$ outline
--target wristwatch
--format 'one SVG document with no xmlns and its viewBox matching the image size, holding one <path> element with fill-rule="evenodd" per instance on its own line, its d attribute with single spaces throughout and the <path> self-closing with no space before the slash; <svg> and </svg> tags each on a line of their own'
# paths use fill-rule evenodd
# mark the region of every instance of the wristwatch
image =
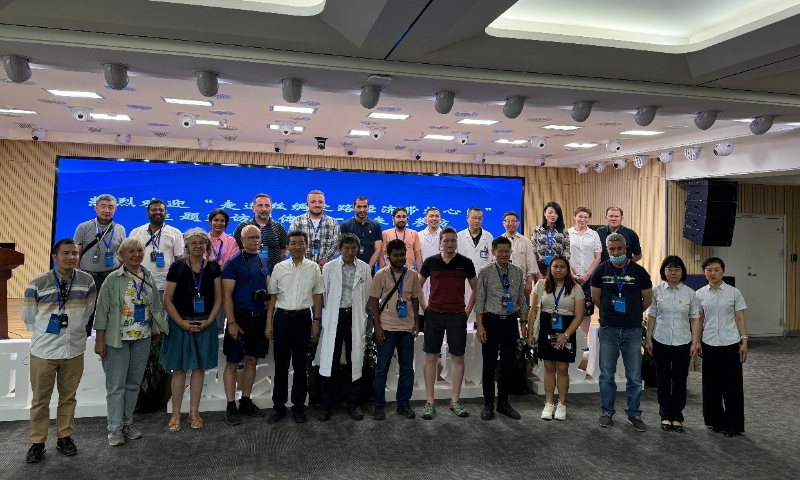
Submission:
<svg viewBox="0 0 800 480">
<path fill-rule="evenodd" d="M 313 321 L 319 322 L 321 321 L 321 317 L 316 317 L 318 318 L 313 318 Z"/>
<path fill-rule="evenodd" d="M 744 336 L 740 336 L 740 339 L 748 339 L 748 336 L 746 335 L 742 335 Z"/>
</svg>

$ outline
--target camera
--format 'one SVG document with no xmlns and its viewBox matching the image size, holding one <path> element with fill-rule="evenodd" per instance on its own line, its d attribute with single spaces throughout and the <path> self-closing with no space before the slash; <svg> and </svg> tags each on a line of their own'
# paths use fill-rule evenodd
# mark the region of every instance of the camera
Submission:
<svg viewBox="0 0 800 480">
<path fill-rule="evenodd" d="M 410 153 L 412 159 L 417 160 L 421 160 L 422 156 L 422 151 L 420 150 L 412 150 Z"/>
<path fill-rule="evenodd" d="M 633 163 L 635 167 L 640 169 L 644 167 L 648 162 L 650 158 L 646 155 L 636 155 L 633 159 Z"/>
<path fill-rule="evenodd" d="M 258 289 L 260 290 L 256 290 L 252 291 L 252 301 L 257 302 L 264 302 L 269 301 L 269 297 L 270 297 L 267 290 L 265 289 Z"/>
<path fill-rule="evenodd" d="M 380 139 L 383 135 L 384 133 L 383 129 L 382 129 L 378 127 L 374 127 L 370 129 L 370 134 L 373 139 L 376 140 Z"/>
<path fill-rule="evenodd" d="M 47 133 L 48 133 L 46 129 L 38 128 L 36 128 L 32 130 L 31 135 L 32 140 L 35 141 L 45 140 L 46 136 L 47 138 Z"/>
<path fill-rule="evenodd" d="M 672 162 L 674 158 L 674 152 L 670 151 L 660 152 L 657 158 L 658 163 L 667 164 Z"/>
<path fill-rule="evenodd" d="M 684 154 L 686 159 L 692 162 L 696 161 L 699 157 L 702 151 L 702 147 L 688 147 L 684 149 Z"/>
<path fill-rule="evenodd" d="M 532 137 L 530 141 L 532 146 L 535 148 L 542 149 L 546 146 L 546 137 Z"/>
<path fill-rule="evenodd" d="M 607 151 L 612 152 L 618 152 L 621 150 L 622 146 L 622 142 L 617 140 L 616 141 L 612 141 L 607 143 L 606 146 Z"/>
<path fill-rule="evenodd" d="M 286 152 L 287 144 L 286 142 L 275 142 L 274 145 L 274 149 L 275 153 L 284 153 Z"/>
<path fill-rule="evenodd" d="M 345 149 L 345 153 L 346 155 L 351 157 L 355 155 L 357 150 L 356 147 L 351 145 L 352 146 L 346 146 Z"/>
<path fill-rule="evenodd" d="M 290 135 L 294 129 L 294 125 L 290 122 L 281 122 L 279 125 L 279 129 L 282 135 Z"/>
<path fill-rule="evenodd" d="M 121 134 L 121 133 L 116 135 L 115 140 L 117 144 L 122 145 L 126 145 L 130 143 L 131 139 L 131 135 L 129 134 Z"/>
<path fill-rule="evenodd" d="M 535 166 L 544 167 L 545 165 L 545 158 L 543 157 L 538 157 L 540 158 L 536 158 L 532 161 Z"/>
<path fill-rule="evenodd" d="M 315 138 L 317 142 L 317 146 L 318 150 L 325 150 L 327 138 L 325 137 L 315 137 Z"/>
<path fill-rule="evenodd" d="M 473 156 L 474 163 L 478 164 L 482 164 L 486 161 L 484 153 L 475 153 Z"/>
<path fill-rule="evenodd" d="M 89 116 L 89 112 L 84 108 L 73 108 L 72 111 L 72 117 L 76 120 L 80 122 L 84 122 L 88 120 Z"/>
<path fill-rule="evenodd" d="M 464 132 L 460 133 L 458 133 L 456 137 L 457 142 L 463 145 L 465 145 L 468 141 L 468 134 Z"/>
<path fill-rule="evenodd" d="M 194 126 L 195 124 L 196 117 L 194 115 L 188 114 L 181 114 L 180 117 L 180 123 L 183 128 L 190 128 Z"/>
<path fill-rule="evenodd" d="M 198 138 L 198 146 L 203 149 L 207 150 L 212 148 L 212 139 L 208 138 Z"/>
<path fill-rule="evenodd" d="M 596 162 L 594 165 L 594 169 L 596 173 L 602 173 L 605 169 L 608 163 L 604 162 Z"/>
<path fill-rule="evenodd" d="M 576 168 L 576 173 L 579 174 L 583 174 L 587 173 L 589 169 L 588 165 L 582 164 L 584 165 L 578 165 Z"/>
<path fill-rule="evenodd" d="M 734 142 L 722 142 L 717 144 L 716 144 L 713 151 L 714 155 L 719 156 L 726 156 L 730 155 L 733 151 L 734 147 Z"/>
<path fill-rule="evenodd" d="M 623 158 L 618 158 L 613 161 L 613 165 L 614 169 L 623 169 L 627 165 L 627 161 Z"/>
</svg>

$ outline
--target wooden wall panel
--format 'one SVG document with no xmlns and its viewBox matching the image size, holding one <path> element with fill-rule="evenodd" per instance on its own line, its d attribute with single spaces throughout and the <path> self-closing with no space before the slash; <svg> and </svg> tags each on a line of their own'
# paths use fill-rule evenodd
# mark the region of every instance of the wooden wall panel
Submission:
<svg viewBox="0 0 800 480">
<path fill-rule="evenodd" d="M 16 270 L 9 284 L 9 297 L 20 298 L 29 280 L 49 268 L 49 252 L 51 237 L 56 156 L 73 156 L 144 159 L 206 163 L 222 163 L 397 172 L 441 173 L 471 175 L 517 176 L 524 178 L 525 187 L 524 204 L 525 234 L 529 235 L 534 224 L 541 222 L 542 206 L 550 200 L 562 204 L 568 226 L 572 224 L 572 213 L 577 206 L 587 206 L 594 212 L 592 223 L 603 224 L 604 210 L 608 205 L 618 205 L 625 210 L 625 224 L 639 232 L 644 250 L 643 265 L 651 272 L 656 271 L 664 253 L 665 198 L 664 189 L 665 167 L 655 162 L 641 170 L 630 167 L 620 171 L 611 169 L 599 174 L 592 172 L 580 176 L 571 168 L 547 168 L 438 162 L 303 155 L 147 147 L 0 140 L 0 242 L 16 242 L 19 250 L 26 254 L 26 265 Z M 502 233 L 502 225 L 485 225 L 494 234 Z"/>
</svg>

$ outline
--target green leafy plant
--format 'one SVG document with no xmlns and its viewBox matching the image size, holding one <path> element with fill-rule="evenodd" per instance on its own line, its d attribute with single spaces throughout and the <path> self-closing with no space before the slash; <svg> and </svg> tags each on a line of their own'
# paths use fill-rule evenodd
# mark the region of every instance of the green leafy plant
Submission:
<svg viewBox="0 0 800 480">
<path fill-rule="evenodd" d="M 646 347 L 647 341 L 647 320 L 643 318 L 642 323 L 642 341 L 643 355 L 642 359 L 643 363 L 654 365 L 654 357 L 648 352 Z"/>
<path fill-rule="evenodd" d="M 376 366 L 377 358 L 377 347 L 374 338 L 373 331 L 374 330 L 370 329 L 365 332 L 364 341 L 365 339 L 365 348 L 364 353 L 363 368 L 369 368 L 374 370 Z"/>
<path fill-rule="evenodd" d="M 310 339 L 309 344 L 307 360 L 307 369 L 311 369 L 313 367 L 313 363 L 315 359 L 320 337 L 317 336 Z"/>
<path fill-rule="evenodd" d="M 515 368 L 519 370 L 525 370 L 529 365 L 533 366 L 537 364 L 537 359 L 532 348 L 528 346 L 526 338 L 518 338 L 515 353 Z"/>
<path fill-rule="evenodd" d="M 142 390 L 146 392 L 150 389 L 156 389 L 160 382 L 165 372 L 160 363 L 160 356 L 161 340 L 155 343 L 151 343 L 150 350 L 144 374 L 142 379 L 141 386 Z"/>
</svg>

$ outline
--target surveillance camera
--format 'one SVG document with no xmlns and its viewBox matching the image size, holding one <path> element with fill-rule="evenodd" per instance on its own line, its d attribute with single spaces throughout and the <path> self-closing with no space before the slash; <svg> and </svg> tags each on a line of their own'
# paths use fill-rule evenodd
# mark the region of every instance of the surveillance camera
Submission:
<svg viewBox="0 0 800 480">
<path fill-rule="evenodd" d="M 317 142 L 317 148 L 320 150 L 325 150 L 327 138 L 325 137 L 315 137 L 315 138 Z"/>
<path fill-rule="evenodd" d="M 482 164 L 486 161 L 484 153 L 476 153 L 473 155 L 473 159 L 474 163 L 478 164 Z"/>
<path fill-rule="evenodd" d="M 293 132 L 294 128 L 294 125 L 290 122 L 281 122 L 279 125 L 279 129 L 282 135 L 289 135 Z"/>
<path fill-rule="evenodd" d="M 115 138 L 115 142 L 120 145 L 126 145 L 130 143 L 131 139 L 132 138 L 130 134 L 117 134 Z"/>
<path fill-rule="evenodd" d="M 434 106 L 436 111 L 441 114 L 445 114 L 449 113 L 452 108 L 454 102 L 455 92 L 443 90 L 436 93 Z"/>
<path fill-rule="evenodd" d="M 674 153 L 675 152 L 671 151 L 660 152 L 657 158 L 658 163 L 667 164 L 673 161 L 674 157 Z"/>
<path fill-rule="evenodd" d="M 205 97 L 213 97 L 218 94 L 219 86 L 218 73 L 213 71 L 196 71 L 196 82 L 199 93 Z"/>
<path fill-rule="evenodd" d="M 530 139 L 531 144 L 534 148 L 543 149 L 546 145 L 546 141 L 547 141 L 546 137 L 541 136 L 539 137 L 534 137 Z"/>
<path fill-rule="evenodd" d="M 713 151 L 714 155 L 719 156 L 726 156 L 730 155 L 733 151 L 734 147 L 734 142 L 722 142 L 717 144 L 716 144 Z"/>
<path fill-rule="evenodd" d="M 87 109 L 83 108 L 73 108 L 72 111 L 72 117 L 76 120 L 80 122 L 84 122 L 88 120 L 89 116 L 89 113 Z"/>
<path fill-rule="evenodd" d="M 209 138 L 198 138 L 197 142 L 199 147 L 207 150 L 212 148 L 212 140 Z"/>
<path fill-rule="evenodd" d="M 32 140 L 35 141 L 45 140 L 46 136 L 47 138 L 47 133 L 48 133 L 46 129 L 38 128 L 36 128 L 32 130 L 31 135 Z"/>
<path fill-rule="evenodd" d="M 602 173 L 605 169 L 608 163 L 604 162 L 596 162 L 594 165 L 594 169 L 596 173 Z"/>
<path fill-rule="evenodd" d="M 370 129 L 370 135 L 374 140 L 378 140 L 379 139 L 383 136 L 384 132 L 380 127 L 374 127 Z"/>
<path fill-rule="evenodd" d="M 642 106 L 638 108 L 636 113 L 634 119 L 637 124 L 642 127 L 646 127 L 651 124 L 655 117 L 656 113 L 660 106 L 654 105 L 649 105 L 647 106 Z"/>
<path fill-rule="evenodd" d="M 287 143 L 285 142 L 275 142 L 274 145 L 274 149 L 275 153 L 285 153 L 287 148 Z"/>
<path fill-rule="evenodd" d="M 633 159 L 633 163 L 635 167 L 640 169 L 644 167 L 648 162 L 650 158 L 646 155 L 636 155 Z"/>
<path fill-rule="evenodd" d="M 350 145 L 345 147 L 345 153 L 346 155 L 351 157 L 355 155 L 357 150 L 355 146 Z"/>
<path fill-rule="evenodd" d="M 622 142 L 620 141 L 612 141 L 608 143 L 607 142 L 606 147 L 607 151 L 614 153 L 620 151 L 622 147 Z"/>
<path fill-rule="evenodd" d="M 117 63 L 103 63 L 104 73 L 104 77 L 109 88 L 116 90 L 122 90 L 127 86 L 129 81 L 127 72 L 129 67 L 125 65 Z"/>
<path fill-rule="evenodd" d="M 582 164 L 584 165 L 578 165 L 576 168 L 576 172 L 579 174 L 583 174 L 587 173 L 589 169 L 588 165 Z"/>
<path fill-rule="evenodd" d="M 575 121 L 580 122 L 584 122 L 589 116 L 591 112 L 593 105 L 597 102 L 589 100 L 590 101 L 583 101 L 575 102 L 571 112 L 571 116 Z"/>
<path fill-rule="evenodd" d="M 467 143 L 468 141 L 468 134 L 464 132 L 457 134 L 456 139 L 459 143 L 463 145 Z"/>
<path fill-rule="evenodd" d="M 422 151 L 420 150 L 412 150 L 410 153 L 411 158 L 415 160 L 421 160 L 422 156 Z"/>
<path fill-rule="evenodd" d="M 540 167 L 544 167 L 545 165 L 545 158 L 543 157 L 537 157 L 539 158 L 534 158 L 533 163 L 536 166 Z"/>
<path fill-rule="evenodd" d="M 755 117 L 753 121 L 750 124 L 750 128 L 751 132 L 755 135 L 761 135 L 769 131 L 773 124 L 775 117 L 774 115 L 764 115 Z"/>
<path fill-rule="evenodd" d="M 627 161 L 623 158 L 618 158 L 613 161 L 613 165 L 614 169 L 623 169 L 627 165 Z"/>
<path fill-rule="evenodd" d="M 702 151 L 702 147 L 688 147 L 684 150 L 684 154 L 686 159 L 692 162 L 696 161 L 699 157 Z"/>
<path fill-rule="evenodd" d="M 368 109 L 372 109 L 377 105 L 379 101 L 382 88 L 380 85 L 369 84 L 361 86 L 360 102 L 363 107 Z"/>
<path fill-rule="evenodd" d="M 294 78 L 281 78 L 282 90 L 282 96 L 285 101 L 289 103 L 297 103 L 301 99 L 302 93 L 302 86 L 305 80 Z"/>
<path fill-rule="evenodd" d="M 522 96 L 512 96 L 507 98 L 505 104 L 503 108 L 503 113 L 507 118 L 512 119 L 517 118 L 523 110 L 525 102 L 528 97 Z"/>
<path fill-rule="evenodd" d="M 694 122 L 697 127 L 702 130 L 706 130 L 710 128 L 715 122 L 719 113 L 719 110 L 708 110 L 706 111 L 698 112 L 695 117 Z"/>
<path fill-rule="evenodd" d="M 31 77 L 31 71 L 29 63 L 31 59 L 18 55 L 4 55 L 2 58 L 3 68 L 8 79 L 15 83 L 23 83 Z"/>
<path fill-rule="evenodd" d="M 183 128 L 190 128 L 194 126 L 195 124 L 196 117 L 195 115 L 187 114 L 181 114 L 180 117 L 180 123 Z"/>
</svg>

